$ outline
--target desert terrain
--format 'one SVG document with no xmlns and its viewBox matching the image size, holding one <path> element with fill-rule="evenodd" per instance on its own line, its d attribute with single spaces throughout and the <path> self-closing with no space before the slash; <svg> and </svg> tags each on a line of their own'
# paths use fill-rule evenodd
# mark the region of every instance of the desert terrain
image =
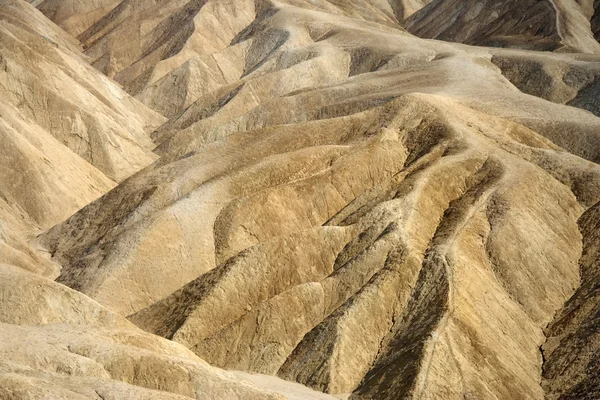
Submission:
<svg viewBox="0 0 600 400">
<path fill-rule="evenodd" d="M 22 399 L 421 400 L 600 399 L 600 0 L 575 0 L 0 0 L 0 399 Z"/>
</svg>

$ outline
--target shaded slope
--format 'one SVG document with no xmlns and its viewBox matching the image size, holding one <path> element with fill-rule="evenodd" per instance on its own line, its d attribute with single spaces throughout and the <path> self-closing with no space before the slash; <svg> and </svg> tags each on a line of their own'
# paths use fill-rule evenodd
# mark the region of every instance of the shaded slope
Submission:
<svg viewBox="0 0 600 400">
<path fill-rule="evenodd" d="M 518 88 L 525 93 L 540 97 L 553 102 L 569 105 L 587 110 L 600 117 L 600 103 L 598 103 L 600 67 L 597 62 L 586 62 L 586 57 L 579 56 L 551 57 L 543 55 L 505 55 L 499 53 L 492 58 L 492 62 L 501 68 L 503 74 Z"/>
<path fill-rule="evenodd" d="M 37 0 L 32 2 L 43 14 L 71 35 L 75 37 L 82 33 L 93 25 L 116 6 L 120 0 L 101 0 L 89 1 L 67 0 Z"/>
<path fill-rule="evenodd" d="M 202 1 L 177 1 L 165 3 L 124 1 L 90 28 L 79 36 L 86 49 L 86 54 L 93 58 L 93 65 L 125 86 L 127 91 L 135 95 L 152 82 L 179 66 L 192 57 L 211 53 L 226 47 L 236 34 L 251 22 L 254 16 L 254 1 L 241 1 L 212 2 Z M 146 22 L 151 16 L 153 22 L 149 27 Z M 128 41 L 117 40 L 122 37 L 129 37 Z M 210 32 L 220 32 L 215 36 Z M 202 30 L 196 31 L 196 25 Z M 143 23 L 144 29 L 140 29 Z"/>
<path fill-rule="evenodd" d="M 600 359 L 600 255 L 600 206 L 596 205 L 586 212 L 578 222 L 583 236 L 583 253 L 580 261 L 581 275 L 581 286 L 560 311 L 546 330 L 547 340 L 542 349 L 544 357 L 543 383 L 548 399 L 594 399 L 600 396 L 600 377 L 598 370 Z"/>
<path fill-rule="evenodd" d="M 589 21 L 581 7 L 573 0 L 516 1 L 494 2 L 496 1 L 435 0 L 405 21 L 407 29 L 412 33 L 420 37 L 452 41 L 478 45 L 501 47 L 514 47 L 541 50 L 560 50 L 598 53 L 600 49 L 591 32 Z"/>
<path fill-rule="evenodd" d="M 388 2 L 392 8 L 396 17 L 399 22 L 402 22 L 428 4 L 431 0 L 388 0 Z"/>
<path fill-rule="evenodd" d="M 591 17 L 591 25 L 592 31 L 596 40 L 600 41 L 600 1 L 596 0 L 594 0 L 593 6 L 594 10 L 594 11 Z"/>
</svg>

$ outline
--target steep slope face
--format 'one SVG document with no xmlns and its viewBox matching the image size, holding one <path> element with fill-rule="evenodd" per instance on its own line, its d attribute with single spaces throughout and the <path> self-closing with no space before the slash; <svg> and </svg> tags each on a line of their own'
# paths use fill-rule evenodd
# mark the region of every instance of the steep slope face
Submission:
<svg viewBox="0 0 600 400">
<path fill-rule="evenodd" d="M 600 41 L 600 1 L 596 0 L 595 0 L 593 4 L 594 11 L 591 17 L 591 25 L 592 31 L 596 40 Z"/>
<path fill-rule="evenodd" d="M 211 90 L 210 81 L 221 83 L 228 78 L 227 64 L 222 66 L 225 72 L 206 76 L 193 69 L 195 64 L 222 64 L 226 60 L 213 59 L 210 54 L 227 47 L 236 34 L 252 22 L 255 13 L 253 0 L 239 1 L 182 1 L 160 2 L 145 1 L 139 2 L 125 1 L 79 36 L 86 49 L 86 54 L 92 58 L 94 66 L 123 85 L 128 92 L 141 98 L 160 112 L 170 115 L 169 107 L 171 102 L 180 108 L 186 106 L 185 99 L 207 86 Z M 182 80 L 175 88 L 155 93 L 142 93 L 144 89 L 175 69 L 179 70 L 170 76 L 172 82 Z M 187 86 L 189 81 L 195 81 L 198 88 Z M 130 38 L 123 42 L 122 37 Z"/>
<path fill-rule="evenodd" d="M 43 16 L 24 1 L 5 1 L 2 8 L 1 31 L 2 80 L 3 102 L 18 108 L 25 119 L 39 126 L 72 151 L 101 171 L 110 179 L 120 181 L 153 161 L 155 157 L 151 152 L 152 144 L 145 133 L 162 123 L 162 118 L 149 110 L 123 92 L 120 88 L 93 69 L 74 48 L 78 44 L 57 28 L 47 28 L 48 23 L 37 23 Z"/>
<path fill-rule="evenodd" d="M 59 267 L 47 260 L 27 244 L 32 235 L 61 221 L 114 187 L 118 181 L 150 163 L 156 157 L 148 150 L 153 146 L 145 132 L 158 125 L 163 119 L 126 94 L 117 86 L 89 66 L 79 51 L 78 42 L 54 25 L 30 5 L 22 1 L 4 1 L 0 10 L 0 169 L 3 175 L 0 184 L 0 262 L 8 263 L 49 276 L 57 276 Z"/>
<path fill-rule="evenodd" d="M 27 240 L 39 231 L 67 218 L 71 214 L 111 189 L 115 184 L 99 171 L 63 146 L 44 130 L 37 125 L 25 122 L 21 117 L 19 110 L 11 106 L 7 106 L 0 99 L 0 168 L 2 172 L 0 183 L 0 261 L 13 264 L 47 276 L 57 276 L 59 267 L 46 260 L 27 244 Z"/>
<path fill-rule="evenodd" d="M 435 0 L 405 21 L 407 29 L 412 33 L 420 37 L 446 40 L 478 45 L 501 47 L 515 47 L 542 50 L 557 50 L 599 53 L 600 48 L 590 29 L 589 19 L 581 5 L 573 0 L 509 1 L 499 2 L 495 1 Z"/>
<path fill-rule="evenodd" d="M 499 52 L 490 60 L 495 64 L 500 67 L 504 76 L 523 92 L 554 102 L 581 108 L 600 116 L 600 104 L 599 100 L 600 86 L 600 65 L 595 62 L 588 62 L 586 56 L 581 55 L 573 57 L 569 56 L 561 57 L 556 55 L 550 56 L 542 54 L 528 55 L 503 54 Z"/>
<path fill-rule="evenodd" d="M 117 0 L 101 0 L 89 1 L 67 0 L 34 0 L 30 2 L 38 8 L 42 13 L 59 26 L 74 37 L 88 29 L 121 2 Z"/>
<path fill-rule="evenodd" d="M 388 0 L 389 3 L 393 10 L 397 20 L 401 23 L 418 11 L 431 2 L 431 0 Z"/>
<path fill-rule="evenodd" d="M 558 314 L 546 332 L 548 339 L 542 348 L 545 359 L 543 372 L 544 384 L 548 399 L 594 399 L 600 397 L 600 377 L 598 373 L 600 364 L 600 203 L 583 214 L 579 222 L 580 229 L 583 236 L 583 253 L 580 261 L 581 275 L 581 286 Z"/>
</svg>

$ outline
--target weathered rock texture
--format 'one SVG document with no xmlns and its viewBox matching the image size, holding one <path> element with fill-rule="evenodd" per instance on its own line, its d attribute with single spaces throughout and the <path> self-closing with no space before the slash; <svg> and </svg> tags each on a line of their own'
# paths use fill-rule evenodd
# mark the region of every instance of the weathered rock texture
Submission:
<svg viewBox="0 0 600 400">
<path fill-rule="evenodd" d="M 30 5 L 20 0 L 6 0 L 1 3 L 0 12 L 0 168 L 2 175 L 0 181 L 0 261 L 12 264 L 50 276 L 57 276 L 58 267 L 44 259 L 25 242 L 38 230 L 49 228 L 114 187 L 118 182 L 151 163 L 157 157 L 150 151 L 154 146 L 146 135 L 165 120 L 128 95 L 118 86 L 89 65 L 86 57 L 79 52 L 79 44 Z"/>
<path fill-rule="evenodd" d="M 1 132 L 11 146 L 0 159 L 7 171 L 0 182 L 0 222 L 8 227 L 0 245 L 2 279 L 0 349 L 5 359 L 0 375 L 14 398 L 56 396 L 115 398 L 333 398 L 275 378 L 225 372 L 219 368 L 277 376 L 329 394 L 358 399 L 494 399 L 595 398 L 598 390 L 597 242 L 600 193 L 599 43 L 595 40 L 597 4 L 583 0 L 480 2 L 468 1 L 306 0 L 139 0 L 80 2 L 72 0 L 14 1 L 0 3 L 9 78 L 0 81 L 8 100 L 0 99 Z"/>
<path fill-rule="evenodd" d="M 277 400 L 286 398 L 276 393 L 260 389 L 236 375 L 209 366 L 184 347 L 141 331 L 124 319 L 85 296 L 61 285 L 8 265 L 0 265 L 0 385 L 0 398 L 7 399 L 51 398 L 56 399 L 179 399 L 254 399 Z"/>
<path fill-rule="evenodd" d="M 548 394 L 547 399 L 594 399 L 600 397 L 600 315 L 600 203 L 583 214 L 579 222 L 580 229 L 583 236 L 583 254 L 580 261 L 581 286 L 558 314 L 546 332 L 548 339 L 542 349 L 545 360 L 543 371 L 543 384 Z"/>
<path fill-rule="evenodd" d="M 600 48 L 594 37 L 594 32 L 590 29 L 591 5 L 589 0 L 512 0 L 506 1 L 434 0 L 429 5 L 410 17 L 406 22 L 409 31 L 423 37 L 462 42 L 470 44 L 527 48 L 539 50 L 557 50 L 566 51 L 599 52 Z"/>
</svg>

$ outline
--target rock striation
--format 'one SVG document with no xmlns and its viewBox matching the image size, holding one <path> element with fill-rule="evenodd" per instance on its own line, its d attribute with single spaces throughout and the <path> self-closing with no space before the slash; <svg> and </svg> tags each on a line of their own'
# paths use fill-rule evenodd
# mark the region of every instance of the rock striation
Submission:
<svg viewBox="0 0 600 400">
<path fill-rule="evenodd" d="M 583 252 L 580 262 L 581 286 L 557 314 L 553 322 L 546 330 L 547 342 L 541 347 L 544 356 L 543 375 L 543 383 L 548 399 L 592 399 L 600 396 L 600 376 L 597 371 L 600 358 L 599 318 L 600 312 L 600 279 L 599 275 L 600 225 L 600 205 L 597 204 L 586 212 L 578 221 L 583 238 Z"/>
<path fill-rule="evenodd" d="M 80 51 L 79 43 L 55 25 L 29 4 L 20 0 L 6 0 L 0 6 L 0 168 L 2 172 L 0 185 L 0 261 L 20 266 L 28 270 L 55 277 L 59 269 L 26 243 L 33 235 L 62 221 L 81 208 L 110 190 L 120 181 L 154 161 L 156 157 L 151 151 L 154 146 L 147 134 L 164 122 L 164 118 L 150 110 L 127 94 L 117 85 L 89 65 L 88 60 Z"/>
<path fill-rule="evenodd" d="M 600 48 L 591 29 L 591 2 L 587 0 L 580 1 L 572 0 L 533 0 L 497 2 L 493 1 L 435 0 L 405 21 L 410 32 L 422 37 L 454 41 L 465 43 L 498 47 L 513 47 L 540 50 L 599 53 Z"/>
</svg>

